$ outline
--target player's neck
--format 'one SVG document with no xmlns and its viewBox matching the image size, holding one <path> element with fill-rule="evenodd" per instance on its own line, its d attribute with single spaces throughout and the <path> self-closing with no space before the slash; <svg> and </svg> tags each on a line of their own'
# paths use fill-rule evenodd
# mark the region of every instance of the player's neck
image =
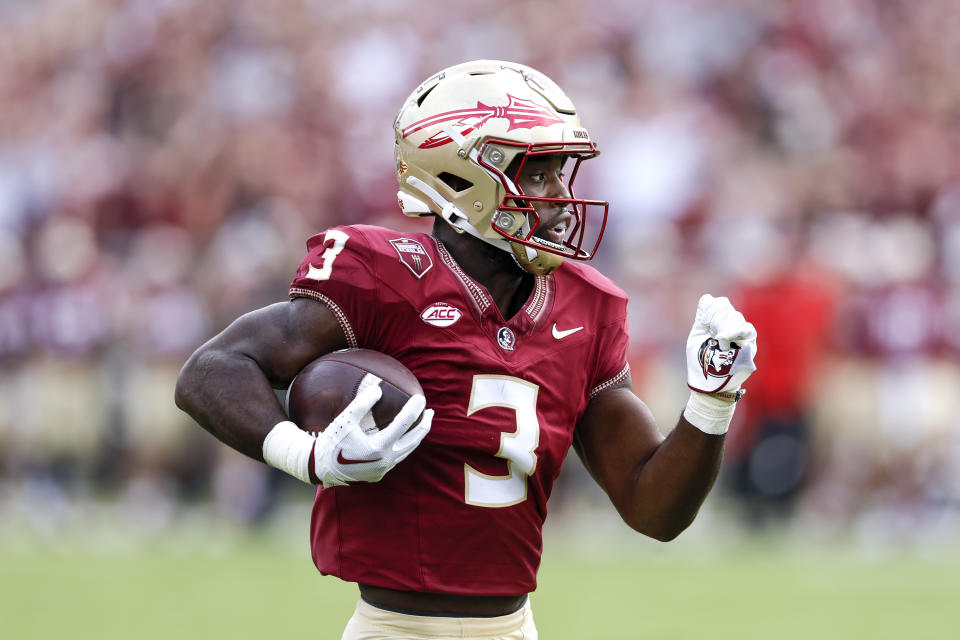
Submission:
<svg viewBox="0 0 960 640">
<path fill-rule="evenodd" d="M 509 319 L 522 308 L 533 288 L 533 276 L 520 268 L 510 255 L 466 233 L 458 233 L 445 222 L 437 218 L 434 225 L 433 234 L 445 247 L 466 274 L 489 291 L 504 318 Z"/>
</svg>

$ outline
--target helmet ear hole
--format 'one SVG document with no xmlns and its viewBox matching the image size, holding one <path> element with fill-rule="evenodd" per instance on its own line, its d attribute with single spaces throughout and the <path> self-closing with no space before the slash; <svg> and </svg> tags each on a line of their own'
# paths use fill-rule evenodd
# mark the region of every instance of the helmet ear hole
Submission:
<svg viewBox="0 0 960 640">
<path fill-rule="evenodd" d="M 461 177 L 448 172 L 442 172 L 436 177 L 440 180 L 454 191 L 458 193 L 466 190 L 473 186 L 473 183 Z"/>
</svg>

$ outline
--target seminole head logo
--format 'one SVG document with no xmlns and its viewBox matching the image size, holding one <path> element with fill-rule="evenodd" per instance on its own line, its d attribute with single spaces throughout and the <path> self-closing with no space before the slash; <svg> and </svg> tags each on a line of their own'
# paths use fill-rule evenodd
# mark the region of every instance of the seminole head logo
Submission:
<svg viewBox="0 0 960 640">
<path fill-rule="evenodd" d="M 461 135 L 465 136 L 479 128 L 492 118 L 503 118 L 508 120 L 508 132 L 517 129 L 531 129 L 539 126 L 543 127 L 563 123 L 562 119 L 546 107 L 531 100 L 523 99 L 507 94 L 508 105 L 504 106 L 488 106 L 479 101 L 476 107 L 439 113 L 411 124 L 402 130 L 401 134 L 404 138 L 425 128 L 452 122 Z M 428 138 L 418 146 L 423 149 L 439 147 L 451 143 L 451 139 L 443 130 Z"/>
<path fill-rule="evenodd" d="M 699 360 L 705 379 L 709 377 L 725 378 L 731 375 L 731 368 L 736 359 L 740 349 L 731 342 L 731 348 L 727 350 L 720 349 L 718 340 L 714 338 L 708 338 L 701 346 L 699 352 Z"/>
</svg>

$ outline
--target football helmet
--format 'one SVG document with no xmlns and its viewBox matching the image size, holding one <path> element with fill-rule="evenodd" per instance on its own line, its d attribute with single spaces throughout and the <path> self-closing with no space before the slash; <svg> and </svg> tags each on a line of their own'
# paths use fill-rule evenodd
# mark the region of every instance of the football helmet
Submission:
<svg viewBox="0 0 960 640">
<path fill-rule="evenodd" d="M 404 214 L 412 216 L 438 215 L 458 230 L 512 254 L 522 268 L 537 275 L 546 275 L 556 269 L 564 259 L 591 260 L 602 238 L 608 211 L 608 202 L 577 199 L 572 186 L 582 161 L 599 155 L 596 145 L 580 122 L 573 103 L 553 81 L 530 67 L 505 61 L 479 60 L 452 66 L 428 78 L 406 99 L 394 123 L 396 172 L 399 185 L 398 202 Z M 567 187 L 570 197 L 556 198 L 526 196 L 515 180 L 530 157 L 555 154 L 576 159 Z M 536 204 L 565 205 L 573 220 L 559 243 L 535 235 L 540 221 Z M 591 233 L 586 236 L 588 208 L 600 211 L 599 221 L 591 220 Z M 506 171 L 518 157 L 518 171 Z"/>
</svg>

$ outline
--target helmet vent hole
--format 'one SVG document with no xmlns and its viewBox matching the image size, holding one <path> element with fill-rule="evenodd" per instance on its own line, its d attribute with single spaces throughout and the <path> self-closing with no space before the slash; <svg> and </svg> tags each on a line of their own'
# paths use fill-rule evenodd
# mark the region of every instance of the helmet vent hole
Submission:
<svg viewBox="0 0 960 640">
<path fill-rule="evenodd" d="M 473 183 L 463 178 L 447 172 L 442 172 L 436 177 L 443 182 L 455 192 L 459 193 L 473 186 Z"/>
<path fill-rule="evenodd" d="M 423 103 L 427 96 L 435 89 L 437 85 L 434 85 L 425 91 L 422 95 L 417 98 L 416 102 L 418 107 L 422 106 Z"/>
</svg>

